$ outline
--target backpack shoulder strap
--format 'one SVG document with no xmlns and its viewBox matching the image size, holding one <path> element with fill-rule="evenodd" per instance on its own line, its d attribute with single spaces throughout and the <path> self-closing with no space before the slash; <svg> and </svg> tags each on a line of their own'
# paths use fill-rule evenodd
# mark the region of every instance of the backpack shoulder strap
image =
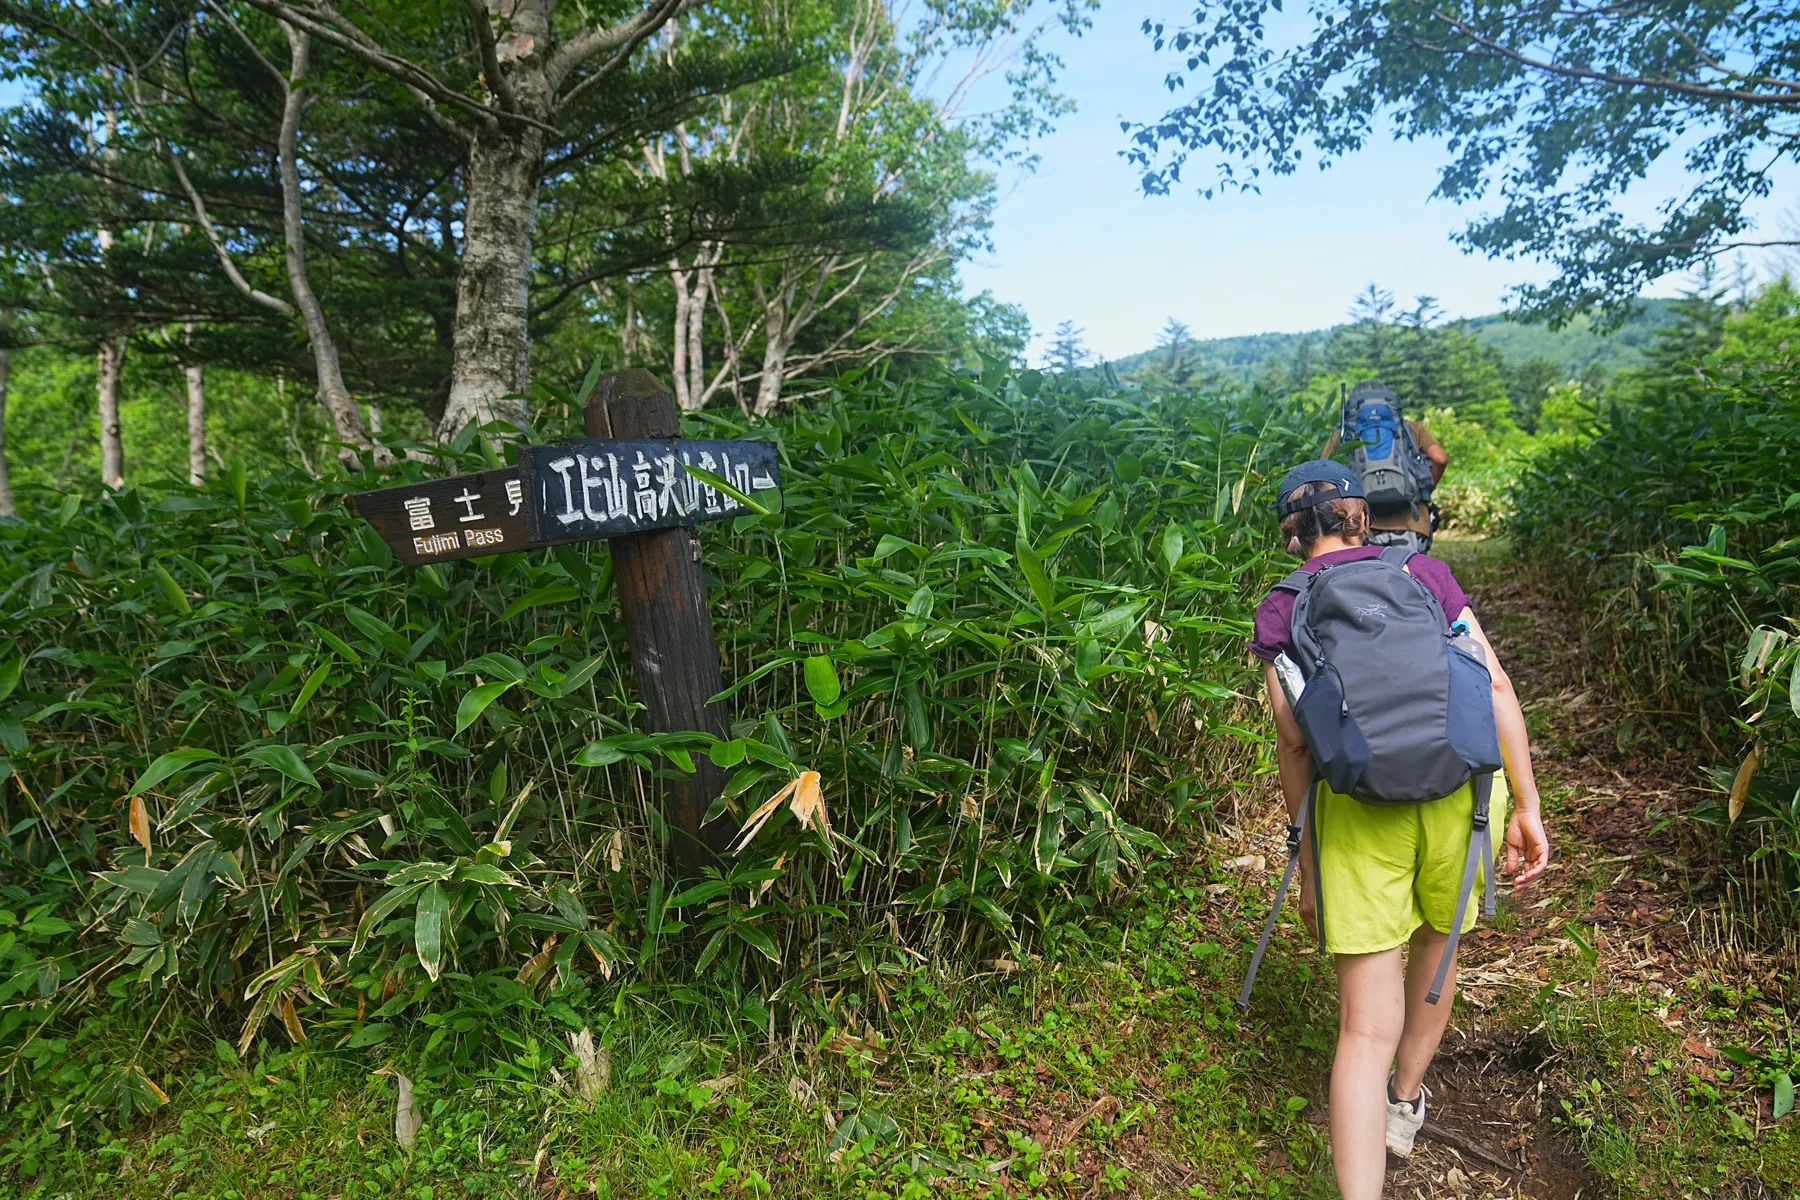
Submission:
<svg viewBox="0 0 1800 1200">
<path fill-rule="evenodd" d="M 1379 557 L 1380 561 L 1404 569 L 1411 558 L 1415 556 L 1417 552 L 1408 546 L 1398 545 L 1389 545 L 1383 547 Z"/>
<path fill-rule="evenodd" d="M 1273 586 L 1272 590 L 1288 592 L 1297 595 L 1304 591 L 1316 574 L 1301 568 L 1295 570 L 1282 580 Z"/>
</svg>

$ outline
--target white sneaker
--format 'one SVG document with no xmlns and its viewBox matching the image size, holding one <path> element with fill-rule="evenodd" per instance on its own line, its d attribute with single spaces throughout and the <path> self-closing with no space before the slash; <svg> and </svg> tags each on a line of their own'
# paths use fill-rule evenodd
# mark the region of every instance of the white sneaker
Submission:
<svg viewBox="0 0 1800 1200">
<path fill-rule="evenodd" d="M 1395 1097 L 1392 1076 L 1387 1085 L 1386 1124 L 1385 1144 L 1388 1150 L 1400 1157 L 1410 1157 L 1416 1138 L 1425 1121 L 1429 1090 L 1421 1086 L 1421 1094 L 1413 1101 L 1401 1101 Z"/>
</svg>

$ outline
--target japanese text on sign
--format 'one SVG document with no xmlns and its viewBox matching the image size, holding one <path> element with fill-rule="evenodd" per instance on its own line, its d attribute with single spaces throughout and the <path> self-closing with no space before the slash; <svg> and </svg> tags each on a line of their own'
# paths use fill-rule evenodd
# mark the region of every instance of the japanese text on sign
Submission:
<svg viewBox="0 0 1800 1200">
<path fill-rule="evenodd" d="M 358 512 L 373 524 L 397 555 L 410 564 L 499 553 L 526 548 L 525 495 L 523 476 L 518 468 L 503 468 L 358 494 L 354 499 Z"/>
<path fill-rule="evenodd" d="M 531 520 L 534 540 L 613 535 L 744 515 L 752 511 L 739 500 L 707 484 L 684 469 L 689 465 L 717 475 L 746 495 L 780 486 L 775 447 L 765 442 L 657 440 L 590 440 L 558 446 L 522 448 L 521 458 L 534 491 Z"/>
</svg>

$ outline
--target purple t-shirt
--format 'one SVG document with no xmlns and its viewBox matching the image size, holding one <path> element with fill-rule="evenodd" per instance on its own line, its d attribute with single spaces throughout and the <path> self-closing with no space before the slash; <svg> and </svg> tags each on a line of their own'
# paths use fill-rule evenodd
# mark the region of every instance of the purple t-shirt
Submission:
<svg viewBox="0 0 1800 1200">
<path fill-rule="evenodd" d="M 1291 636 L 1291 618 L 1297 596 L 1285 590 L 1272 590 L 1263 600 L 1255 613 L 1254 632 L 1249 648 L 1252 654 L 1265 661 L 1273 661 L 1279 653 L 1287 653 L 1290 658 L 1298 658 Z M 1471 602 L 1446 563 L 1425 555 L 1415 555 L 1407 565 L 1407 570 L 1436 596 L 1445 613 L 1447 625 L 1455 620 Z M 1377 546 L 1360 546 L 1331 552 L 1308 560 L 1301 568 L 1311 574 L 1324 566 L 1378 557 L 1382 548 Z"/>
</svg>

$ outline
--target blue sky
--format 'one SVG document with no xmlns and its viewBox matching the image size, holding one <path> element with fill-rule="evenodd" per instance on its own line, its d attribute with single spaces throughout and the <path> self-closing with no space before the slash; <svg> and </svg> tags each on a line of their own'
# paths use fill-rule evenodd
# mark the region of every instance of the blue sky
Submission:
<svg viewBox="0 0 1800 1200">
<path fill-rule="evenodd" d="M 1265 183 L 1263 192 L 1202 199 L 1191 189 L 1160 197 L 1142 197 L 1133 168 L 1117 155 L 1126 143 L 1119 119 L 1154 119 L 1174 102 L 1161 83 L 1176 57 L 1155 53 L 1138 29 L 1146 16 L 1179 25 L 1191 4 L 1106 0 L 1085 37 L 1052 39 L 1066 64 L 1061 89 L 1080 105 L 1039 148 L 1043 159 L 1036 173 L 1010 185 L 996 214 L 992 251 L 963 268 L 964 286 L 1025 307 L 1037 336 L 1034 353 L 1057 323 L 1068 318 L 1084 329 L 1088 347 L 1113 358 L 1149 347 L 1168 315 L 1188 323 L 1197 338 L 1319 328 L 1341 321 L 1355 293 L 1374 280 L 1406 301 L 1420 293 L 1435 296 L 1449 317 L 1475 316 L 1500 310 L 1509 286 L 1546 275 L 1539 264 L 1467 257 L 1448 238 L 1479 211 L 1429 199 L 1443 152 L 1432 143 L 1381 142 L 1321 173 L 1314 165 Z M 1670 163 L 1633 208 L 1647 216 L 1659 193 L 1653 185 L 1680 182 L 1679 164 Z M 1765 229 L 1781 229 L 1787 187 L 1777 187 L 1777 198 L 1757 212 Z M 1679 281 L 1665 281 L 1656 294 L 1675 294 Z M 1781 182 L 1800 183 L 1800 172 L 1786 171 Z"/>
</svg>

